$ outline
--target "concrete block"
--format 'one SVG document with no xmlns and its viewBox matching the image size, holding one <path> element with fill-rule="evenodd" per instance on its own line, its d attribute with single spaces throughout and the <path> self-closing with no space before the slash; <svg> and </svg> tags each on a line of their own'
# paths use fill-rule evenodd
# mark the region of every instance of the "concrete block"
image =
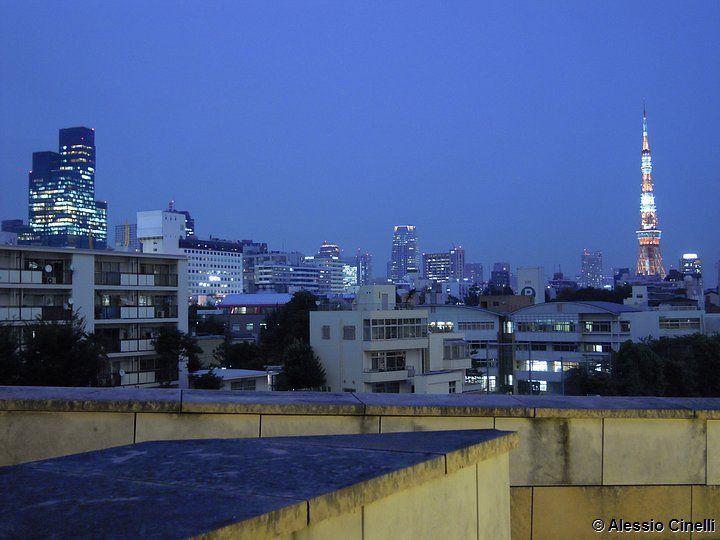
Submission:
<svg viewBox="0 0 720 540">
<path fill-rule="evenodd" d="M 434 417 L 422 416 L 381 416 L 380 428 L 382 433 L 398 432 L 421 431 L 437 431 L 454 430 L 477 429 L 492 429 L 494 426 L 494 418 L 490 417 L 446 417 L 438 416 Z"/>
<path fill-rule="evenodd" d="M 720 420 L 707 420 L 707 449 L 706 453 L 707 465 L 707 479 L 706 483 L 710 485 L 720 485 Z"/>
<path fill-rule="evenodd" d="M 648 485 L 671 484 L 704 484 L 706 475 L 706 437 L 705 420 L 673 419 L 637 419 L 605 418 L 604 423 L 603 460 L 603 485 Z"/>
<path fill-rule="evenodd" d="M 164 440 L 259 437 L 260 416 L 248 414 L 196 414 L 190 413 L 172 414 L 138 413 L 136 425 L 136 442 Z"/>
<path fill-rule="evenodd" d="M 715 485 L 713 486 L 692 486 L 692 522 L 698 522 L 707 519 L 714 519 L 715 530 L 706 532 L 693 532 L 692 539 L 701 539 L 720 538 L 720 486 Z"/>
<path fill-rule="evenodd" d="M 358 508 L 335 517 L 324 520 L 314 524 L 311 524 L 306 528 L 296 532 L 291 536 L 292 540 L 335 540 L 339 539 L 348 540 L 363 540 L 362 519 L 362 507 Z"/>
<path fill-rule="evenodd" d="M 0 466 L 9 465 L 129 444 L 133 443 L 134 421 L 134 413 L 77 412 L 6 411 L 0 413 Z"/>
<path fill-rule="evenodd" d="M 508 454 L 503 454 L 490 459 L 478 462 L 476 466 L 477 470 L 477 502 L 478 540 L 511 540 L 511 518 L 509 480 L 509 463 Z"/>
<path fill-rule="evenodd" d="M 557 485 L 601 485 L 602 469 L 602 419 L 594 418 L 537 418 L 533 419 L 517 418 L 495 418 L 495 429 L 519 432 L 520 445 L 510 453 L 510 486 Z"/>
<path fill-rule="evenodd" d="M 464 539 L 477 538 L 478 531 L 477 520 L 477 480 L 476 467 L 471 466 L 429 481 L 421 485 L 404 490 L 366 505 L 364 509 L 363 524 L 365 540 L 393 540 L 425 538 L 443 538 Z"/>
<path fill-rule="evenodd" d="M 648 537 L 657 538 L 690 539 L 690 534 L 674 533 L 668 532 L 668 521 L 674 518 L 689 519 L 691 514 L 691 486 L 606 486 L 572 487 L 537 487 L 533 489 L 533 509 L 532 540 L 543 540 L 571 539 L 576 540 L 606 538 L 641 538 Z M 664 532 L 660 533 L 617 533 L 610 531 L 614 519 L 618 525 L 620 519 L 630 522 L 661 521 L 664 525 Z M 597 533 L 593 528 L 593 521 L 602 520 L 603 531 Z"/>
<path fill-rule="evenodd" d="M 261 437 L 268 437 L 312 435 L 356 434 L 379 433 L 379 417 L 373 416 L 316 416 L 294 415 L 261 415 Z"/>
<path fill-rule="evenodd" d="M 511 536 L 512 540 L 531 540 L 532 518 L 532 487 L 511 487 L 510 492 L 511 531 Z"/>
</svg>

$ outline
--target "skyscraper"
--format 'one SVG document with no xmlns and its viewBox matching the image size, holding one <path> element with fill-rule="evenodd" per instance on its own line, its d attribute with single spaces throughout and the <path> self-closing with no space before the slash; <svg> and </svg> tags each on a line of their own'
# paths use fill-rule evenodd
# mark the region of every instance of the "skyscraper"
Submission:
<svg viewBox="0 0 720 540">
<path fill-rule="evenodd" d="M 684 253 L 681 258 L 679 262 L 679 270 L 684 274 L 697 274 L 702 275 L 702 259 L 700 259 L 696 253 Z"/>
<path fill-rule="evenodd" d="M 372 259 L 372 254 L 367 252 L 363 253 L 358 249 L 356 260 L 358 271 L 358 285 L 368 285 L 372 283 L 373 276 Z"/>
<path fill-rule="evenodd" d="M 465 255 L 465 249 L 461 246 L 453 246 L 450 250 L 450 278 L 460 280 L 464 279 Z"/>
<path fill-rule="evenodd" d="M 639 243 L 639 249 L 636 268 L 637 276 L 643 276 L 664 278 L 666 274 L 660 248 L 661 231 L 659 226 L 654 197 L 654 188 L 652 178 L 652 165 L 648 134 L 646 113 L 643 109 L 643 137 L 641 159 L 642 182 L 640 216 L 640 229 L 636 232 Z"/>
<path fill-rule="evenodd" d="M 29 224 L 32 229 L 34 240 L 45 245 L 105 248 L 107 243 L 107 202 L 95 200 L 95 165 L 96 151 L 94 141 L 94 130 L 86 127 L 59 129 L 59 153 L 46 151 L 33 153 L 33 168 L 29 173 Z"/>
<path fill-rule="evenodd" d="M 418 246 L 416 227 L 413 225 L 399 225 L 394 227 L 389 273 L 389 278 L 394 282 L 399 282 L 409 273 L 419 273 L 420 269 L 420 254 Z"/>
<path fill-rule="evenodd" d="M 584 249 L 581 255 L 581 265 L 579 281 L 579 287 L 584 288 L 590 287 L 600 289 L 603 285 L 603 259 L 601 251 L 591 251 Z"/>
</svg>

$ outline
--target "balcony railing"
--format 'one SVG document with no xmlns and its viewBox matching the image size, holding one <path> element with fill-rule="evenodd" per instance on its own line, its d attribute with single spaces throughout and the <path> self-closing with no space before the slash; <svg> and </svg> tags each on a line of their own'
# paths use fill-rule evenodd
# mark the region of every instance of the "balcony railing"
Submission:
<svg viewBox="0 0 720 540">
<path fill-rule="evenodd" d="M 34 321 L 38 320 L 51 321 L 66 321 L 71 319 L 73 311 L 61 306 L 27 306 L 23 307 L 11 306 L 0 306 L 0 321 Z"/>
<path fill-rule="evenodd" d="M 100 320 L 115 319 L 152 319 L 177 318 L 178 314 L 178 306 L 129 306 L 115 307 L 103 306 L 95 308 L 95 318 Z"/>
<path fill-rule="evenodd" d="M 24 270 L 18 269 L 0 268 L 0 284 L 4 283 L 15 284 L 48 284 L 67 285 L 72 284 L 72 272 L 45 272 L 38 270 Z"/>
<path fill-rule="evenodd" d="M 95 272 L 95 285 L 125 286 L 167 286 L 176 287 L 178 283 L 178 274 L 139 274 L 123 272 Z"/>
</svg>

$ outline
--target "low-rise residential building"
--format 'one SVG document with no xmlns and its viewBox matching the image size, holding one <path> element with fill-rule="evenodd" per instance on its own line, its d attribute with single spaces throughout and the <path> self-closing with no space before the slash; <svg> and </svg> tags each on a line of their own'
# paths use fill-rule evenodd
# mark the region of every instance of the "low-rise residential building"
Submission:
<svg viewBox="0 0 720 540">
<path fill-rule="evenodd" d="M 241 391 L 269 391 L 273 389 L 273 381 L 278 372 L 272 371 L 267 371 L 221 368 L 217 368 L 212 370 L 213 374 L 222 380 L 222 385 L 218 390 Z M 201 376 L 210 372 L 211 370 L 203 369 L 192 373 L 193 376 Z"/>
<path fill-rule="evenodd" d="M 412 393 L 459 393 L 463 391 L 465 373 L 471 366 L 469 347 L 462 333 L 456 331 L 450 326 L 429 321 L 429 309 L 402 309 L 395 303 L 395 286 L 391 285 L 361 286 L 351 310 L 325 311 L 310 312 L 310 342 L 326 371 L 327 384 L 332 391 Z"/>
<path fill-rule="evenodd" d="M 180 256 L 26 246 L 0 246 L 0 323 L 19 325 L 39 319 L 47 321 L 69 321 L 74 310 L 83 318 L 86 331 L 95 334 L 101 339 L 110 360 L 111 373 L 114 384 L 152 386 L 177 379 L 177 366 L 161 366 L 154 348 L 153 339 L 162 327 L 171 326 L 187 332 L 187 301 L 186 260 Z"/>
</svg>

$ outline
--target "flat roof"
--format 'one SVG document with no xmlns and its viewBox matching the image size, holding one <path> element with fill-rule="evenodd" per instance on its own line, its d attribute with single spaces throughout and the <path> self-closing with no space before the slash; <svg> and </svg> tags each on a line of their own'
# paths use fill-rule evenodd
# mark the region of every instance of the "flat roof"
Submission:
<svg viewBox="0 0 720 540">
<path fill-rule="evenodd" d="M 213 374 L 225 380 L 264 377 L 268 375 L 267 371 L 221 368 L 214 368 Z M 212 370 L 206 369 L 198 370 L 192 373 L 192 375 L 203 375 L 208 373 Z"/>
<path fill-rule="evenodd" d="M 258 293 L 254 294 L 244 293 L 230 294 L 225 296 L 219 304 L 220 307 L 251 306 L 271 306 L 285 304 L 292 300 L 292 295 L 287 293 Z"/>
<path fill-rule="evenodd" d="M 30 251 L 28 252 L 42 252 L 72 254 L 76 253 L 81 254 L 87 254 L 105 256 L 113 256 L 143 258 L 168 259 L 181 260 L 186 259 L 186 255 L 133 252 L 127 252 L 108 250 L 67 247 L 57 247 L 34 245 L 0 245 L 0 250 Z"/>
</svg>

